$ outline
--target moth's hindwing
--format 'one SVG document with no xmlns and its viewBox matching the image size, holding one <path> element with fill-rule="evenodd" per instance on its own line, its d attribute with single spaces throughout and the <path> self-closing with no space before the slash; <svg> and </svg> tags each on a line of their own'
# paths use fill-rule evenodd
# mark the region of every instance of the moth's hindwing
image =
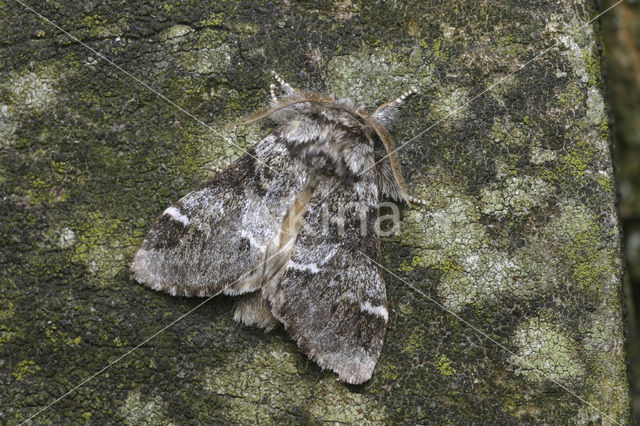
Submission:
<svg viewBox="0 0 640 426">
<path fill-rule="evenodd" d="M 298 232 L 296 244 L 280 279 L 269 280 L 262 287 L 262 295 L 271 302 L 272 312 L 303 351 L 323 368 L 328 368 L 336 372 L 341 380 L 355 384 L 362 383 L 370 378 L 379 357 L 383 343 L 388 315 L 384 282 L 379 267 L 368 258 L 378 261 L 380 257 L 379 240 L 373 229 L 377 216 L 378 188 L 370 175 L 361 181 L 349 184 L 338 183 L 336 179 L 327 179 L 320 182 L 309 202 L 304 225 Z M 333 223 L 323 223 L 330 217 Z"/>
<path fill-rule="evenodd" d="M 255 273 L 266 247 L 306 181 L 306 171 L 292 161 L 282 140 L 271 134 L 257 144 L 233 164 L 197 190 L 187 195 L 166 210 L 157 220 L 147 235 L 135 257 L 132 268 L 136 280 L 156 290 L 162 290 L 173 295 L 202 296 L 214 295 L 223 290 L 225 294 L 235 295 L 253 291 L 261 285 L 260 278 Z"/>
</svg>

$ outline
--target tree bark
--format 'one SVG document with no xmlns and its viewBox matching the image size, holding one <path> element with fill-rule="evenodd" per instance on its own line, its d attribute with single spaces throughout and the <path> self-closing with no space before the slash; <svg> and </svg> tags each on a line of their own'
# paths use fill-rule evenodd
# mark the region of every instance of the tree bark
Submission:
<svg viewBox="0 0 640 426">
<path fill-rule="evenodd" d="M 545 3 L 509 1 L 306 2 L 180 1 L 123 3 L 21 2 L 0 1 L 0 184 L 1 188 L 0 255 L 0 422 L 14 424 L 31 418 L 34 423 L 146 423 L 227 422 L 520 423 L 627 423 L 630 410 L 625 362 L 620 243 L 606 109 L 602 94 L 598 19 L 594 3 L 584 0 Z M 358 100 L 369 110 L 416 85 L 421 93 L 408 101 L 394 133 L 411 193 L 429 201 L 429 205 L 404 207 L 400 233 L 381 242 L 390 312 L 386 342 L 372 380 L 361 386 L 345 385 L 307 359 L 281 328 L 268 334 L 233 323 L 233 298 L 220 297 L 199 306 L 205 299 L 176 298 L 146 289 L 132 280 L 128 266 L 145 233 L 160 211 L 228 164 L 269 131 L 269 122 L 234 128 L 229 126 L 267 103 L 272 68 L 294 86 Z"/>
</svg>

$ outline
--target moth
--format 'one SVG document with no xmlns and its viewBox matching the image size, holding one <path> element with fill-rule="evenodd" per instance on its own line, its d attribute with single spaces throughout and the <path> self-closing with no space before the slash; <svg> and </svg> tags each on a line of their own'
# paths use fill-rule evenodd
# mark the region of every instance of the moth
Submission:
<svg viewBox="0 0 640 426">
<path fill-rule="evenodd" d="M 389 132 L 406 97 L 417 90 L 412 89 L 394 101 L 383 104 L 369 115 L 358 102 L 294 89 L 274 72 L 281 94 L 277 97 L 272 83 L 270 105 L 252 116 L 245 124 L 270 116 L 277 124 L 274 130 L 223 171 L 164 211 L 149 231 L 134 259 L 132 271 L 137 281 L 153 289 L 174 295 L 208 297 L 220 294 L 239 296 L 233 318 L 244 324 L 270 330 L 281 324 L 303 352 L 323 369 L 333 370 L 343 382 L 359 384 L 370 379 L 382 349 L 388 317 L 386 293 L 382 272 L 377 263 L 381 260 L 379 238 L 375 231 L 379 203 L 382 197 L 402 202 L 421 202 L 408 194 L 392 138 Z"/>
</svg>

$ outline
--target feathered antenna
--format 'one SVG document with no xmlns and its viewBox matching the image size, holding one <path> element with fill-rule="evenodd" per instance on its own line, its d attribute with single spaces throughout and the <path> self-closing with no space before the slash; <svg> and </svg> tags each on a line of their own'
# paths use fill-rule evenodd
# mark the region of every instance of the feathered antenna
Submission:
<svg viewBox="0 0 640 426">
<path fill-rule="evenodd" d="M 275 85 L 271 83 L 270 88 L 271 105 L 262 109 L 240 122 L 234 123 L 234 126 L 249 124 L 267 117 L 274 113 L 297 104 L 306 103 L 312 103 L 327 104 L 336 102 L 334 98 L 324 95 L 312 92 L 306 92 L 291 86 L 287 83 L 274 71 L 271 73 L 288 95 L 282 98 L 278 98 L 275 94 Z M 383 143 L 391 168 L 393 177 L 401 191 L 402 196 L 408 204 L 412 203 L 421 204 L 427 204 L 427 202 L 409 195 L 407 186 L 402 173 L 393 139 L 389 132 L 384 126 L 371 116 L 359 109 L 354 112 L 363 119 L 368 126 L 372 127 Z M 410 95 L 417 92 L 417 88 L 412 88 L 392 102 L 386 103 L 377 108 L 374 113 L 391 106 L 395 107 L 401 104 Z"/>
<path fill-rule="evenodd" d="M 389 107 L 396 107 L 400 105 L 405 101 L 407 97 L 418 92 L 418 89 L 415 87 L 411 87 L 411 89 L 405 92 L 399 97 L 393 101 L 385 103 L 381 105 L 376 109 L 372 115 L 373 116 L 383 110 Z"/>
<path fill-rule="evenodd" d="M 386 128 L 362 110 L 357 110 L 358 115 L 364 120 L 366 124 L 373 128 L 385 147 L 393 176 L 401 191 L 402 196 L 408 204 L 415 199 L 408 194 L 408 189 L 405 181 L 402 172 L 395 150 L 395 145 L 392 137 Z"/>
<path fill-rule="evenodd" d="M 418 92 L 417 87 L 413 87 L 393 101 L 382 104 L 377 108 L 371 116 L 360 110 L 356 111 L 376 132 L 384 145 L 391 168 L 393 176 L 395 180 L 402 192 L 402 196 L 408 204 L 413 203 L 425 205 L 428 204 L 427 201 L 409 195 L 407 186 L 403 176 L 401 167 L 398 159 L 397 152 L 394 141 L 387 129 L 374 118 L 375 115 L 387 108 L 396 108 L 402 104 L 408 96 Z"/>
<path fill-rule="evenodd" d="M 281 86 L 287 93 L 291 93 L 292 91 L 297 90 L 290 85 L 278 74 L 273 70 L 272 69 L 271 73 Z"/>
<path fill-rule="evenodd" d="M 234 125 L 245 125 L 257 121 L 285 108 L 287 108 L 297 104 L 306 103 L 332 103 L 336 101 L 333 98 L 323 95 L 311 92 L 304 92 L 297 89 L 292 89 L 294 90 L 293 94 L 283 98 L 272 98 L 272 105 L 262 109 L 240 122 L 235 123 Z"/>
<path fill-rule="evenodd" d="M 293 87 L 284 80 L 274 71 L 270 71 L 286 94 L 284 98 L 278 98 L 275 93 L 276 86 L 273 84 L 270 85 L 270 91 L 271 105 L 262 109 L 240 122 L 234 123 L 233 126 L 249 124 L 267 117 L 276 112 L 294 105 L 304 103 L 331 103 L 335 101 L 333 98 L 313 92 L 306 92 Z"/>
</svg>

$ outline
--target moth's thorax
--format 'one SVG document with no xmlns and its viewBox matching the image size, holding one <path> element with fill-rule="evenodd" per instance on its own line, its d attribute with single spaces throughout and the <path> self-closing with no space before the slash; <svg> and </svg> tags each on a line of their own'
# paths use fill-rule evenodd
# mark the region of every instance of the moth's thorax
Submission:
<svg viewBox="0 0 640 426">
<path fill-rule="evenodd" d="M 320 106 L 312 105 L 292 116 L 279 127 L 278 132 L 284 139 L 291 155 L 315 171 L 325 174 L 335 175 L 346 181 L 360 180 L 362 174 L 374 164 L 375 132 L 357 112 L 357 105 L 347 100 L 340 100 L 333 104 Z"/>
<path fill-rule="evenodd" d="M 398 201 L 408 200 L 405 186 L 392 138 L 389 131 L 397 116 L 397 109 L 409 92 L 394 101 L 382 104 L 371 115 L 364 111 L 364 106 L 350 99 L 338 99 L 315 93 L 305 92 L 287 87 L 285 97 L 278 98 L 272 93 L 271 106 L 245 122 L 250 122 L 268 116 L 275 120 L 280 125 L 274 132 L 275 136 L 283 141 L 294 161 L 301 161 L 308 173 L 335 176 L 346 183 L 369 179 L 375 180 L 382 195 Z"/>
</svg>

